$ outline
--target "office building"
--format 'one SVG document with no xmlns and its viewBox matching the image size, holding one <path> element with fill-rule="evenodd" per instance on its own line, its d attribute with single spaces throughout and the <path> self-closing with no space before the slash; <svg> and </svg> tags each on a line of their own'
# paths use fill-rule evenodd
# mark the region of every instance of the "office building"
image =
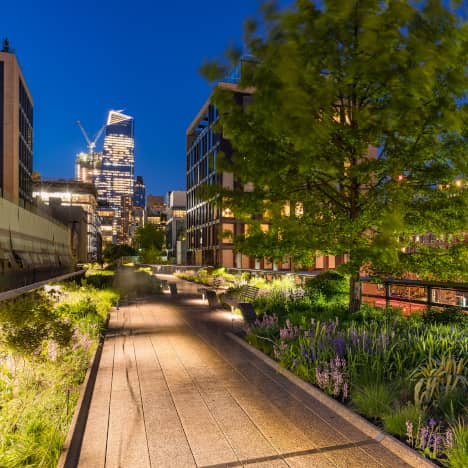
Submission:
<svg viewBox="0 0 468 468">
<path fill-rule="evenodd" d="M 218 111 L 209 98 L 186 131 L 186 149 L 187 223 L 187 263 L 195 265 L 221 265 L 227 267 L 240 267 L 247 268 L 252 266 L 248 257 L 235 252 L 233 242 L 233 236 L 243 233 L 244 225 L 233 217 L 232 212 L 223 206 L 219 198 L 207 201 L 199 196 L 199 188 L 204 185 L 221 185 L 226 188 L 234 189 L 234 174 L 225 172 L 217 172 L 216 167 L 216 161 L 219 153 L 224 153 L 228 158 L 232 151 L 230 143 L 213 129 L 219 118 Z M 240 91 L 235 83 L 227 82 L 220 82 L 218 86 L 232 91 L 237 101 L 248 103 L 252 94 Z M 231 236 L 225 236 L 231 232 Z"/>
<path fill-rule="evenodd" d="M 3 197 L 17 204 L 25 205 L 32 200 L 32 172 L 33 142 L 33 101 L 16 56 L 11 49 L 8 40 L 4 39 L 0 56 L 0 129 L 4 129 L 0 133 L 0 187 Z"/>
<path fill-rule="evenodd" d="M 97 215 L 97 193 L 93 184 L 72 180 L 50 180 L 44 179 L 33 182 L 33 197 L 37 200 L 38 204 L 42 204 L 48 207 L 48 213 L 71 228 L 71 240 L 72 252 L 78 262 L 83 263 L 100 261 L 101 255 L 101 246 L 102 242 L 100 228 L 100 219 Z"/>
<path fill-rule="evenodd" d="M 200 110 L 186 131 L 186 152 L 187 226 L 186 230 L 187 248 L 187 263 L 191 265 L 207 265 L 242 268 L 273 270 L 293 270 L 292 259 L 286 258 L 282 261 L 273 262 L 266 258 L 255 259 L 235 250 L 234 245 L 234 238 L 245 233 L 246 227 L 244 222 L 234 218 L 232 211 L 222 203 L 219 197 L 208 200 L 200 196 L 200 187 L 208 185 L 220 186 L 230 190 L 250 190 L 249 185 L 242 186 L 232 173 L 216 171 L 217 154 L 223 153 L 228 160 L 232 153 L 232 144 L 214 129 L 220 117 L 218 111 L 211 101 L 211 96 Z M 253 59 L 245 57 L 227 78 L 216 85 L 232 93 L 235 101 L 242 106 L 247 106 L 252 100 L 252 90 L 239 89 L 238 84 L 243 64 Z M 337 266 L 341 260 L 331 256 L 318 256 L 312 270 L 325 270 Z M 266 219 L 261 226 L 264 230 L 269 230 L 269 223 Z"/>
<path fill-rule="evenodd" d="M 142 176 L 137 176 L 134 185 L 134 187 L 133 206 L 138 207 L 145 208 L 146 190 L 144 182 Z"/>
<path fill-rule="evenodd" d="M 167 205 L 164 200 L 164 196 L 160 195 L 151 195 L 151 194 L 147 196 L 146 211 L 146 222 L 157 226 L 164 229 L 167 219 Z"/>
<path fill-rule="evenodd" d="M 82 182 L 87 183 L 94 183 L 100 172 L 102 161 L 102 152 L 89 152 L 87 153 L 81 152 L 76 156 L 75 165 L 75 179 Z"/>
<path fill-rule="evenodd" d="M 70 230 L 67 226 L 44 213 L 32 204 L 33 128 L 33 100 L 17 59 L 6 38 L 0 48 L 0 290 L 6 290 L 49 278 L 68 271 L 73 266 L 70 246 Z"/>
<path fill-rule="evenodd" d="M 105 228 L 107 232 L 111 226 L 113 243 L 129 243 L 129 234 L 126 221 L 122 219 L 123 209 L 122 200 L 128 200 L 122 197 L 133 197 L 134 193 L 134 119 L 130 116 L 126 115 L 119 111 L 113 110 L 109 112 L 106 126 L 101 166 L 99 173 L 95 180 L 99 205 L 103 207 L 106 214 L 110 211 L 114 212 L 111 220 L 107 215 L 103 221 L 103 227 L 105 222 L 113 222 Z"/>
<path fill-rule="evenodd" d="M 166 236 L 166 244 L 167 256 L 175 261 L 176 264 L 186 264 L 186 244 L 185 240 L 186 220 L 186 191 L 172 191 L 167 194 L 168 205 L 167 209 Z"/>
</svg>

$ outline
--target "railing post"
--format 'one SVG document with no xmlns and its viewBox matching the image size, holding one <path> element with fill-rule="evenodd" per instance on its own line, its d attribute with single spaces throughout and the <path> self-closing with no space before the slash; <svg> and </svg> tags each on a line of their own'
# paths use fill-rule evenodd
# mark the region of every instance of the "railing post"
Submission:
<svg viewBox="0 0 468 468">
<path fill-rule="evenodd" d="M 431 285 L 427 285 L 427 308 L 429 312 L 431 310 L 433 301 L 432 300 L 432 293 L 433 289 Z"/>
<path fill-rule="evenodd" d="M 390 299 L 391 295 L 390 284 L 389 282 L 384 281 L 385 299 L 386 308 L 388 308 L 390 304 Z"/>
</svg>

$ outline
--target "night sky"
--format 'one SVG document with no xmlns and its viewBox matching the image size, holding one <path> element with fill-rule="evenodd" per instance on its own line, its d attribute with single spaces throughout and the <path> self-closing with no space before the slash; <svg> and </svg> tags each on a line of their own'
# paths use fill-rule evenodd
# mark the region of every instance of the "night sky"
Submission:
<svg viewBox="0 0 468 468">
<path fill-rule="evenodd" d="M 136 160 L 135 175 L 143 175 L 148 193 L 164 194 L 169 190 L 185 189 L 184 157 L 185 149 L 185 130 L 210 93 L 210 86 L 197 72 L 204 59 L 220 56 L 230 42 L 241 46 L 243 20 L 258 13 L 259 0 L 112 0 L 85 0 L 77 1 L 23 0 L 0 2 L 0 37 L 9 37 L 11 47 L 15 50 L 34 100 L 34 168 L 44 177 L 73 178 L 75 153 L 86 150 L 86 143 L 75 121 L 80 120 L 90 135 L 94 135 L 102 125 L 109 109 L 122 109 L 135 118 Z M 102 137 L 96 148 L 102 148 Z"/>
</svg>

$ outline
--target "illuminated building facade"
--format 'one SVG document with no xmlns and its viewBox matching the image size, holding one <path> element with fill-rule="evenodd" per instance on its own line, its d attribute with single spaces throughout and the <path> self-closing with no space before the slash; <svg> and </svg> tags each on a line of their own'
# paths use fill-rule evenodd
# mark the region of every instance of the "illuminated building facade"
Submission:
<svg viewBox="0 0 468 468">
<path fill-rule="evenodd" d="M 106 221 L 103 220 L 103 227 L 105 226 L 104 222 L 112 221 L 112 243 L 129 243 L 129 231 L 123 227 L 127 224 L 122 217 L 123 211 L 122 200 L 127 196 L 133 197 L 134 191 L 134 118 L 117 111 L 109 111 L 106 127 L 101 166 L 99 173 L 95 180 L 98 196 L 98 201 L 101 206 L 105 206 L 106 211 L 113 210 L 112 220 L 106 216 Z M 108 232 L 109 225 L 106 229 Z"/>
<path fill-rule="evenodd" d="M 0 183 L 1 195 L 16 204 L 20 204 L 24 206 L 32 201 L 33 116 L 33 101 L 16 56 L 10 48 L 8 41 L 5 38 L 0 55 Z"/>
<path fill-rule="evenodd" d="M 166 247 L 168 257 L 172 257 L 176 262 L 176 264 L 186 264 L 186 244 L 185 240 L 186 218 L 186 191 L 172 191 L 167 194 L 168 205 L 167 210 L 166 237 Z"/>
<path fill-rule="evenodd" d="M 82 182 L 87 183 L 94 183 L 100 172 L 101 165 L 102 161 L 102 152 L 98 152 L 88 153 L 81 152 L 76 156 L 75 165 L 75 179 Z"/>
<path fill-rule="evenodd" d="M 151 195 L 151 194 L 147 196 L 146 213 L 146 221 L 148 224 L 152 224 L 162 228 L 165 226 L 167 219 L 167 206 L 162 195 Z"/>
<path fill-rule="evenodd" d="M 228 267 L 252 268 L 250 258 L 235 252 L 233 241 L 234 236 L 242 233 L 245 225 L 234 218 L 231 211 L 222 207 L 219 198 L 207 201 L 199 196 L 199 187 L 206 185 L 221 185 L 226 188 L 233 189 L 235 181 L 232 173 L 216 171 L 216 161 L 219 153 L 224 153 L 228 159 L 232 151 L 230 142 L 213 129 L 219 118 L 219 112 L 209 99 L 198 113 L 186 131 L 186 173 L 187 227 L 186 231 L 187 245 L 187 263 L 194 265 L 218 265 Z M 228 82 L 222 82 L 217 85 L 233 91 L 234 98 L 244 105 L 250 101 L 251 93 L 240 92 L 236 84 Z M 231 236 L 225 235 L 231 232 Z"/>
<path fill-rule="evenodd" d="M 135 181 L 134 190 L 133 202 L 133 206 L 142 208 L 145 209 L 146 191 L 144 182 L 142 176 L 137 176 Z"/>
<path fill-rule="evenodd" d="M 73 255 L 82 263 L 99 261 L 101 254 L 101 246 L 100 219 L 97 213 L 97 193 L 93 184 L 72 180 L 50 180 L 44 179 L 33 182 L 33 196 L 38 203 L 48 207 L 48 213 L 69 226 L 71 231 L 71 244 Z"/>
</svg>

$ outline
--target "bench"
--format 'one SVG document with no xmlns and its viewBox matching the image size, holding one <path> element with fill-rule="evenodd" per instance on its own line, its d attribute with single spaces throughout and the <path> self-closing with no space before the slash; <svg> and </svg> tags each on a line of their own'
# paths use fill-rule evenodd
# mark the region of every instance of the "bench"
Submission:
<svg viewBox="0 0 468 468">
<path fill-rule="evenodd" d="M 221 301 L 231 306 L 231 310 L 238 306 L 242 303 L 249 303 L 254 301 L 258 297 L 259 288 L 252 286 L 243 286 L 238 292 L 233 294 L 228 293 L 221 295 Z"/>
<path fill-rule="evenodd" d="M 176 296 L 178 292 L 177 289 L 177 284 L 175 283 L 169 283 L 169 287 L 171 295 L 172 296 Z"/>
<path fill-rule="evenodd" d="M 298 288 L 290 290 L 290 294 L 289 295 L 290 299 L 294 300 L 303 299 L 305 296 L 305 290 L 302 288 Z"/>
<path fill-rule="evenodd" d="M 252 325 L 256 322 L 258 318 L 251 302 L 239 302 L 238 306 L 241 312 L 242 316 L 244 320 L 248 325 Z"/>
<path fill-rule="evenodd" d="M 207 293 L 208 291 L 212 291 L 216 293 L 214 290 L 216 290 L 220 288 L 220 287 L 224 285 L 224 279 L 220 278 L 215 278 L 211 283 L 209 286 L 204 286 L 197 289 L 197 292 L 202 295 L 202 299 L 204 302 L 207 297 L 208 297 Z M 210 302 L 209 300 L 208 298 L 208 302 Z"/>
</svg>

